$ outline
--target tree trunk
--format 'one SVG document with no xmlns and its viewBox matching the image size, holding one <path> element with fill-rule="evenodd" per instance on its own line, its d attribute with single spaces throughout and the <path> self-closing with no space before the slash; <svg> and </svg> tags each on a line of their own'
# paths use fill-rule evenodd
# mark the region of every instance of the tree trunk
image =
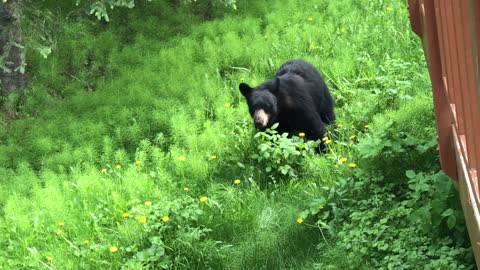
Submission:
<svg viewBox="0 0 480 270">
<path fill-rule="evenodd" d="M 0 4 L 0 84 L 0 96 L 5 96 L 25 86 L 24 61 L 24 54 L 22 43 L 22 34 L 20 22 L 21 14 L 21 9 L 19 5 L 19 0 L 7 0 Z"/>
</svg>

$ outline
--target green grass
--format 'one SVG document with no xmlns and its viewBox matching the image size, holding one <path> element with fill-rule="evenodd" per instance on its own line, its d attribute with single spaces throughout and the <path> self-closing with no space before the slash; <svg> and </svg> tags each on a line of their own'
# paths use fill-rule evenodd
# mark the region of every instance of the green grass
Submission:
<svg viewBox="0 0 480 270">
<path fill-rule="evenodd" d="M 419 39 L 411 32 L 405 4 L 400 2 L 356 0 L 334 1 L 251 1 L 241 0 L 236 11 L 221 8 L 210 10 L 203 4 L 175 7 L 165 3 L 149 3 L 131 10 L 117 12 L 108 26 L 83 20 L 59 19 L 65 27 L 56 30 L 57 44 L 51 56 L 45 60 L 31 51 L 28 66 L 33 85 L 23 93 L 11 97 L 3 104 L 16 114 L 17 119 L 1 118 L 0 143 L 0 269 L 398 269 L 432 268 L 437 269 L 472 269 L 472 258 L 454 184 L 440 173 L 435 148 L 434 120 L 429 80 Z M 290 162 L 296 176 L 267 173 L 254 155 L 259 153 L 247 107 L 237 87 L 240 81 L 256 84 L 270 78 L 284 61 L 294 57 L 304 58 L 320 68 L 335 99 L 339 127 L 328 135 L 332 140 L 325 155 L 312 155 Z M 266 162 L 280 161 L 280 156 Z"/>
</svg>

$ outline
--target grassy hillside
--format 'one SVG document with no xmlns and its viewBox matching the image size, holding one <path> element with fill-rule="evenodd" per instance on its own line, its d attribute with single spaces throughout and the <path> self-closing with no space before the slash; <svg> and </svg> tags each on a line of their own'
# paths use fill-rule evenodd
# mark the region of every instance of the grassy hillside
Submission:
<svg viewBox="0 0 480 270">
<path fill-rule="evenodd" d="M 56 42 L 52 55 L 46 60 L 31 51 L 28 66 L 32 81 L 29 89 L 8 99 L 4 105 L 16 114 L 0 118 L 0 248 L 0 269 L 419 269 L 473 269 L 473 261 L 454 183 L 439 170 L 429 79 L 419 41 L 410 30 L 405 3 L 378 0 L 308 1 L 251 1 L 241 0 L 237 10 L 209 9 L 208 5 L 179 6 L 166 3 L 147 3 L 132 10 L 120 10 L 108 25 L 62 16 L 67 10 L 58 11 L 58 24 L 51 23 Z M 254 85 L 270 78 L 282 63 L 291 58 L 305 58 L 321 70 L 336 102 L 338 128 L 329 130 L 327 155 L 314 155 L 300 136 L 289 139 L 267 133 L 256 135 L 244 100 L 237 86 L 242 80 Z"/>
</svg>

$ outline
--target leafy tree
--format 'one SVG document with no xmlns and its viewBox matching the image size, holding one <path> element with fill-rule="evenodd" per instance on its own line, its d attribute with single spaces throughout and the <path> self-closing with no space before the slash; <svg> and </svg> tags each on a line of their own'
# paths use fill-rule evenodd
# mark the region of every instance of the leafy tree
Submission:
<svg viewBox="0 0 480 270">
<path fill-rule="evenodd" d="M 22 41 L 22 32 L 20 19 L 22 14 L 21 1 L 15 0 L 3 0 L 0 6 L 0 84 L 0 96 L 5 96 L 17 89 L 24 87 L 25 83 L 25 78 L 24 69 L 25 65 Z"/>
<path fill-rule="evenodd" d="M 94 15 L 98 20 L 102 20 L 109 21 L 108 8 L 113 9 L 117 7 L 121 7 L 132 8 L 135 6 L 135 0 L 80 0 L 76 0 L 76 5 L 78 6 L 83 3 L 87 5 L 89 9 L 89 13 Z M 223 4 L 233 6 L 231 7 L 236 8 L 235 4 L 236 0 L 210 0 L 215 4 Z M 196 2 L 196 0 L 178 0 L 184 4 L 187 3 Z M 150 2 L 153 0 L 144 0 Z"/>
<path fill-rule="evenodd" d="M 22 16 L 29 8 L 34 9 L 37 7 L 32 7 L 30 0 L 2 0 L 0 7 L 0 96 L 5 96 L 25 86 L 25 53 L 22 34 L 21 21 Z M 71 3 L 76 5 L 79 10 L 84 10 L 98 19 L 106 22 L 110 22 L 109 9 L 112 10 L 116 8 L 133 8 L 136 4 L 136 0 L 72 0 Z M 235 4 L 236 0 L 210 0 L 212 5 L 223 4 L 236 8 Z M 47 46 L 43 46 L 39 45 L 38 48 L 33 48 L 45 57 L 51 52 L 51 48 Z M 183 4 L 189 4 L 197 0 L 173 0 Z M 159 1 L 166 1 L 164 0 L 142 0 L 146 2 Z"/>
</svg>

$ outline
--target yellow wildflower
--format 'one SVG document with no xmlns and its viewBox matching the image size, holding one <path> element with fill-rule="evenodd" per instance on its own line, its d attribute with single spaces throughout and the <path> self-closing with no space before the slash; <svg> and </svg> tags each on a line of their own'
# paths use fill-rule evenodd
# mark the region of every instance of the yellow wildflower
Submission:
<svg viewBox="0 0 480 270">
<path fill-rule="evenodd" d="M 143 162 L 140 160 L 136 160 L 135 163 L 137 165 L 139 165 Z"/>
<path fill-rule="evenodd" d="M 84 244 L 89 244 L 89 240 L 84 240 Z"/>
<path fill-rule="evenodd" d="M 369 125 L 367 123 L 364 127 L 368 129 L 369 127 Z"/>
<path fill-rule="evenodd" d="M 51 256 L 47 256 L 46 258 L 49 262 L 53 261 L 53 257 Z"/>
<path fill-rule="evenodd" d="M 139 222 L 142 223 L 146 223 L 147 219 L 145 216 L 141 216 L 139 219 Z"/>
<path fill-rule="evenodd" d="M 326 142 L 324 143 L 329 144 L 333 142 L 331 141 L 333 140 L 329 139 L 324 141 Z"/>
<path fill-rule="evenodd" d="M 128 218 L 129 217 L 129 213 L 123 213 L 122 216 L 124 218 Z"/>
<path fill-rule="evenodd" d="M 241 82 L 243 82 L 245 80 L 242 76 L 242 78 L 240 78 Z"/>
<path fill-rule="evenodd" d="M 353 135 L 352 135 L 348 138 L 351 140 L 352 140 L 357 136 Z"/>
<path fill-rule="evenodd" d="M 210 158 L 212 160 L 214 160 L 218 157 L 215 155 L 211 155 Z"/>
<path fill-rule="evenodd" d="M 266 35 L 265 34 L 264 39 L 268 39 L 268 36 Z"/>
<path fill-rule="evenodd" d="M 119 249 L 115 246 L 110 246 L 109 249 L 110 252 L 113 253 L 117 252 L 118 250 Z"/>
<path fill-rule="evenodd" d="M 62 227 L 66 224 L 62 221 L 60 221 L 59 223 L 58 221 L 58 226 Z"/>
<path fill-rule="evenodd" d="M 302 217 L 298 217 L 300 218 L 296 218 L 298 219 L 296 220 L 298 224 L 302 224 L 304 220 Z"/>
<path fill-rule="evenodd" d="M 164 216 L 162 219 L 163 222 L 168 222 L 169 220 L 169 216 Z"/>
<path fill-rule="evenodd" d="M 60 229 L 58 229 L 56 233 L 58 235 L 62 235 L 63 231 Z"/>
<path fill-rule="evenodd" d="M 181 155 L 178 157 L 179 161 L 185 161 L 186 159 L 186 157 L 182 155 Z"/>
<path fill-rule="evenodd" d="M 328 137 L 324 137 L 323 136 L 322 141 L 326 141 L 330 139 Z"/>
<path fill-rule="evenodd" d="M 313 19 L 314 18 L 310 17 L 309 16 L 308 21 L 313 21 Z"/>
<path fill-rule="evenodd" d="M 189 188 L 188 187 L 184 187 L 183 190 L 185 191 L 189 191 Z"/>
<path fill-rule="evenodd" d="M 343 125 L 341 124 L 336 125 L 339 127 L 337 128 L 343 128 Z"/>
<path fill-rule="evenodd" d="M 391 11 L 394 9 L 390 6 L 387 6 L 386 9 L 387 11 Z"/>
<path fill-rule="evenodd" d="M 208 197 L 206 196 L 202 196 L 200 199 L 201 202 L 206 202 L 208 199 Z"/>
<path fill-rule="evenodd" d="M 241 180 L 240 179 L 236 179 L 232 182 L 237 185 L 240 184 Z"/>
<path fill-rule="evenodd" d="M 350 162 L 349 167 L 354 168 L 357 166 L 355 163 L 351 163 Z"/>
<path fill-rule="evenodd" d="M 303 132 L 301 132 L 297 135 L 300 137 L 304 137 L 305 135 L 305 133 Z"/>
<path fill-rule="evenodd" d="M 343 157 L 339 159 L 339 163 L 341 163 L 341 164 L 347 161 L 347 158 L 345 157 Z"/>
<path fill-rule="evenodd" d="M 226 108 L 230 108 L 231 106 L 231 104 L 227 102 L 227 103 L 224 104 L 225 109 Z"/>
<path fill-rule="evenodd" d="M 145 204 L 145 206 L 151 206 L 152 204 L 152 202 L 151 201 L 147 201 L 143 204 Z"/>
<path fill-rule="evenodd" d="M 314 44 L 310 44 L 309 47 L 310 50 L 314 50 L 315 49 L 315 45 Z"/>
<path fill-rule="evenodd" d="M 116 167 L 116 169 L 121 169 L 122 166 L 119 164 L 117 164 Z"/>
<path fill-rule="evenodd" d="M 107 171 L 107 169 L 106 168 L 102 168 L 101 172 L 104 173 L 108 172 Z"/>
</svg>

